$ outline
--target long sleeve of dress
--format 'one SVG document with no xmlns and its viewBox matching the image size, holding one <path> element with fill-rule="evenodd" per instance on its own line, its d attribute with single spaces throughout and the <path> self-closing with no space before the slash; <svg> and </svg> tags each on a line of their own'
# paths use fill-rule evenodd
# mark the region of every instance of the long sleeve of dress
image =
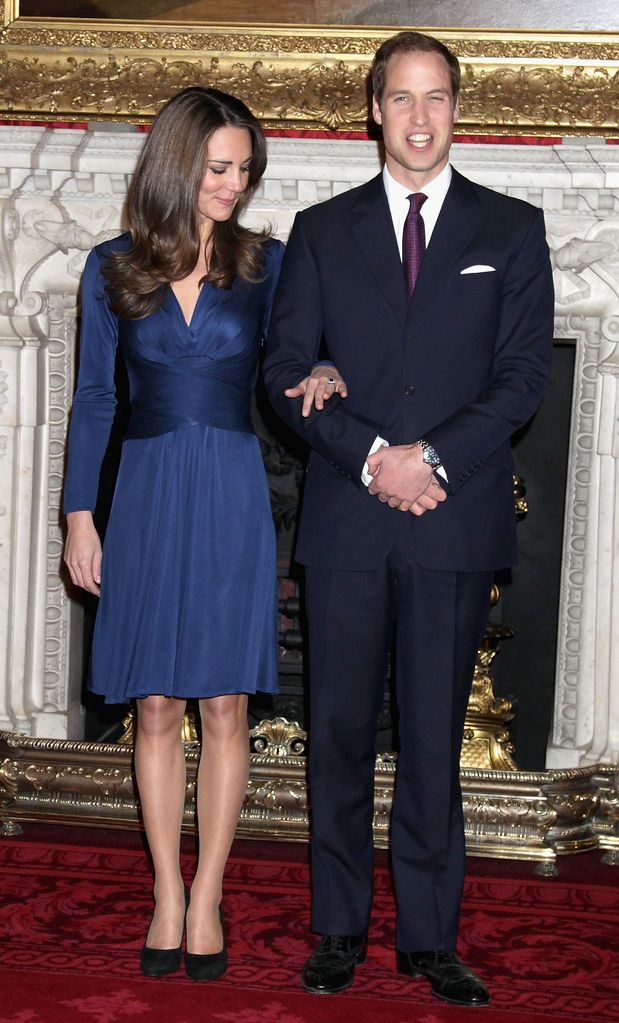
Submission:
<svg viewBox="0 0 619 1023">
<path fill-rule="evenodd" d="M 101 465 L 108 442 L 116 406 L 114 375 L 119 322 L 109 307 L 97 250 L 92 250 L 87 259 L 82 280 L 82 322 L 81 327 L 78 384 L 73 403 L 69 433 L 67 469 L 64 492 L 64 513 L 82 510 L 95 510 Z"/>
</svg>

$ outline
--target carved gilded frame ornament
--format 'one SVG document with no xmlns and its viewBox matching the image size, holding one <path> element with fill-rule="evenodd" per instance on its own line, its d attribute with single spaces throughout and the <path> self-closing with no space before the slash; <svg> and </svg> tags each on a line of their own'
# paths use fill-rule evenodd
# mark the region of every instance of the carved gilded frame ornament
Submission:
<svg viewBox="0 0 619 1023">
<path fill-rule="evenodd" d="M 618 800 L 619 771 L 616 765 L 597 765 L 586 768 L 540 772 L 486 771 L 463 769 L 461 776 L 467 850 L 468 854 L 535 861 L 539 873 L 557 873 L 556 859 L 565 854 L 599 849 L 607 863 L 619 862 Z M 127 828 L 140 828 L 140 814 L 133 776 L 131 751 L 127 745 L 36 739 L 0 731 L 0 838 L 19 834 L 24 823 L 35 821 Z M 306 841 L 309 833 L 305 753 L 306 734 L 297 724 L 278 718 L 260 723 L 250 734 L 252 745 L 250 777 L 237 828 L 238 837 Z M 374 841 L 379 848 L 388 846 L 389 822 L 396 763 L 391 753 L 377 757 L 375 774 Z M 186 742 L 187 780 L 183 831 L 195 832 L 195 790 L 199 744 Z"/>
<path fill-rule="evenodd" d="M 181 88 L 197 83 L 217 86 L 244 98 L 268 128 L 365 131 L 367 126 L 367 72 L 374 50 L 395 29 L 239 25 L 232 28 L 214 24 L 174 26 L 151 22 L 43 19 L 19 17 L 19 0 L 0 0 L 0 117 L 29 120 L 149 122 L 165 100 Z M 459 55 L 463 70 L 463 95 L 459 134 L 471 135 L 619 136 L 619 35 L 607 33 L 431 29 Z"/>
</svg>

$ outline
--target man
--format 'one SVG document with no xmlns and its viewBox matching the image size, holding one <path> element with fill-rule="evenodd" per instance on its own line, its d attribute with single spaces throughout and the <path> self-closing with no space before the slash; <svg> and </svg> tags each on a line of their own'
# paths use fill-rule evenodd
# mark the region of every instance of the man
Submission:
<svg viewBox="0 0 619 1023">
<path fill-rule="evenodd" d="M 312 928 L 323 936 L 302 971 L 305 990 L 328 994 L 346 989 L 365 956 L 372 892 L 372 826 L 375 723 L 383 696 L 388 648 L 396 631 L 395 679 L 400 747 L 391 828 L 392 867 L 397 901 L 396 963 L 400 973 L 428 978 L 433 994 L 457 1005 L 486 1005 L 487 988 L 455 955 L 464 871 L 464 840 L 458 768 L 464 720 L 477 649 L 486 624 L 494 570 L 514 563 L 516 551 L 510 436 L 536 412 L 547 378 L 551 355 L 553 308 L 551 272 L 541 210 L 469 182 L 449 166 L 449 151 L 458 110 L 459 66 L 454 54 L 432 37 L 405 31 L 382 44 L 373 63 L 373 116 L 384 132 L 385 171 L 365 185 L 298 214 L 289 241 L 272 318 L 265 365 L 267 387 L 276 410 L 311 445 L 296 555 L 305 568 L 310 661 L 310 786 L 312 817 Z M 332 398 L 321 411 L 308 412 L 294 381 L 307 374 L 322 349 L 342 373 L 350 396 Z"/>
</svg>

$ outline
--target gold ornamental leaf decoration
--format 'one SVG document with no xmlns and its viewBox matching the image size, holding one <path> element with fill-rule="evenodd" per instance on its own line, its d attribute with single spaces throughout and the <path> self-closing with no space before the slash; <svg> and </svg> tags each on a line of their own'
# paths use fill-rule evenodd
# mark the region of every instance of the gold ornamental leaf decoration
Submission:
<svg viewBox="0 0 619 1023">
<path fill-rule="evenodd" d="M 18 776 L 19 772 L 18 765 L 11 759 L 6 757 L 0 763 L 0 805 L 5 804 L 10 804 L 17 792 Z"/>
<path fill-rule="evenodd" d="M 496 68 L 486 71 L 465 64 L 463 79 L 463 113 L 466 120 L 476 120 L 484 124 L 502 124 L 515 120 L 520 125 L 528 124 L 546 128 L 554 126 L 568 128 L 584 125 L 613 126 L 616 130 L 619 111 L 619 95 L 618 72 L 611 74 L 604 67 L 542 68 L 523 66 L 519 68 Z"/>
<path fill-rule="evenodd" d="M 333 64 L 315 63 L 301 69 L 262 61 L 226 63 L 218 57 L 202 60 L 107 55 L 103 58 L 88 57 L 81 60 L 72 56 L 47 63 L 35 57 L 18 63 L 0 52 L 0 90 L 8 113 L 18 114 L 41 108 L 54 115 L 150 120 L 172 94 L 191 85 L 205 84 L 238 94 L 270 126 L 341 128 L 363 130 L 367 127 L 367 66 L 338 61 Z M 468 64 L 463 69 L 463 97 L 459 131 L 538 131 L 543 134 L 591 128 L 616 131 L 619 118 L 619 72 L 610 73 L 604 68 L 547 69 L 534 67 L 477 69 Z"/>
<path fill-rule="evenodd" d="M 467 58 L 498 59 L 513 61 L 521 61 L 524 57 L 528 62 L 534 59 L 552 63 L 580 61 L 615 62 L 619 59 L 619 38 L 611 33 L 591 35 L 583 33 L 574 33 L 558 36 L 554 33 L 549 33 L 546 39 L 543 33 L 505 33 L 509 38 L 497 38 L 491 31 L 480 32 L 476 39 L 465 33 L 450 37 L 438 31 L 443 42 L 462 60 Z"/>
<path fill-rule="evenodd" d="M 251 729 L 249 734 L 251 746 L 253 753 L 275 758 L 280 757 L 297 757 L 304 754 L 307 734 L 296 722 L 290 722 L 285 718 L 279 716 L 272 719 L 263 719 L 258 725 Z"/>
<path fill-rule="evenodd" d="M 296 70 L 278 72 L 276 66 L 257 61 L 250 65 L 236 63 L 224 77 L 232 92 L 245 98 L 261 118 L 268 120 L 305 120 L 333 129 L 363 120 L 366 114 L 365 84 L 368 70 L 363 66 L 353 67 L 340 60 L 333 67 L 322 63 L 310 65 L 301 76 Z"/>
<path fill-rule="evenodd" d="M 352 68 L 340 61 L 334 68 L 321 64 L 311 65 L 302 76 L 294 69 L 281 71 L 258 60 L 250 64 L 239 61 L 228 68 L 216 57 L 206 65 L 200 61 L 143 58 L 119 60 L 111 53 L 105 60 L 67 58 L 46 66 L 35 59 L 19 65 L 0 54 L 0 92 L 6 97 L 5 108 L 8 112 L 18 113 L 45 105 L 50 114 L 80 113 L 84 116 L 134 116 L 138 119 L 150 119 L 171 95 L 191 85 L 210 85 L 235 94 L 246 101 L 259 116 L 269 122 L 296 121 L 332 128 L 365 121 L 366 114 L 365 83 L 366 71 L 363 67 Z"/>
<path fill-rule="evenodd" d="M 172 93 L 192 84 L 213 84 L 246 100 L 268 127 L 360 131 L 367 130 L 367 76 L 373 54 L 383 40 L 398 29 L 330 26 L 279 26 L 167 25 L 143 22 L 19 17 L 19 0 L 0 0 L 0 68 L 0 92 L 4 116 L 29 120 L 61 119 L 149 122 Z M 594 33 L 438 28 L 432 31 L 459 56 L 465 73 L 459 134 L 534 135 L 578 134 L 615 136 L 619 133 L 619 36 L 612 33 Z"/>
</svg>

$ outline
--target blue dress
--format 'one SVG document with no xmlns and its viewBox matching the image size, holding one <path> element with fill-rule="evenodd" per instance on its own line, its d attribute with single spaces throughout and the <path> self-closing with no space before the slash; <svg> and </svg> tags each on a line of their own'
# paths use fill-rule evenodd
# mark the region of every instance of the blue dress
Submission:
<svg viewBox="0 0 619 1023">
<path fill-rule="evenodd" d="M 64 511 L 94 510 L 101 466 L 115 411 L 114 367 L 117 345 L 124 354 L 132 406 L 103 551 L 101 593 L 94 631 L 89 686 L 112 704 L 156 694 L 193 699 L 227 694 L 277 691 L 277 622 L 275 537 L 267 485 L 259 445 L 251 424 L 250 407 L 258 354 L 267 323 L 284 247 L 277 240 L 267 243 L 263 283 L 251 284 L 237 278 L 228 291 L 204 283 L 189 326 L 171 288 L 156 313 L 135 321 L 116 317 L 109 308 L 100 266 L 110 248 L 129 248 L 128 234 L 96 247 L 87 258 L 82 285 L 82 321 L 79 379 L 72 411 Z"/>
</svg>

